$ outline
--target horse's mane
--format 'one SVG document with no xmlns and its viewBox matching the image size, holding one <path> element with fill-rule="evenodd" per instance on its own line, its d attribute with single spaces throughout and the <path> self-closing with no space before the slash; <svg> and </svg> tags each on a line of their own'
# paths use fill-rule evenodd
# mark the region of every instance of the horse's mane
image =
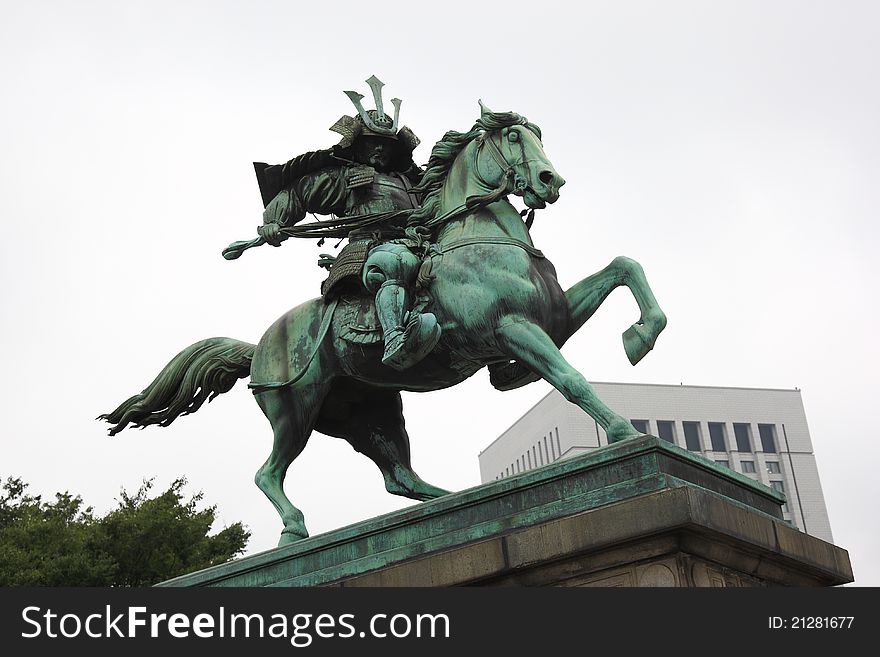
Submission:
<svg viewBox="0 0 880 657">
<path fill-rule="evenodd" d="M 476 122 L 470 131 L 463 133 L 453 130 L 448 131 L 433 147 L 427 166 L 418 183 L 411 191 L 424 195 L 421 207 L 411 214 L 408 223 L 411 227 L 425 223 L 436 216 L 439 207 L 440 191 L 452 164 L 461 151 L 472 141 L 484 132 L 496 130 L 515 125 L 524 125 L 541 140 L 541 130 L 537 125 L 530 122 L 524 117 L 514 112 L 486 112 Z"/>
</svg>

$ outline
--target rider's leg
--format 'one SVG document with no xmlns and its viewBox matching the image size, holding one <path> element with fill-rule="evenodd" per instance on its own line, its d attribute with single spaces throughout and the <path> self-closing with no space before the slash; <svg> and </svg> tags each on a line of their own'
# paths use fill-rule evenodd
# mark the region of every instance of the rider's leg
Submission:
<svg viewBox="0 0 880 657">
<path fill-rule="evenodd" d="M 440 337 L 440 328 L 433 313 L 414 314 L 409 312 L 411 304 L 409 290 L 413 285 L 420 265 L 418 258 L 405 246 L 397 244 L 383 244 L 372 249 L 364 266 L 363 282 L 366 288 L 376 294 L 375 301 L 378 317 L 383 329 L 385 342 L 383 363 L 399 370 L 404 370 L 418 362 L 433 349 Z"/>
<path fill-rule="evenodd" d="M 625 350 L 630 361 L 633 365 L 640 361 L 653 347 L 659 334 L 666 327 L 666 316 L 660 308 L 647 281 L 640 263 L 620 255 L 602 270 L 584 279 L 565 292 L 569 305 L 572 319 L 569 334 L 573 334 L 594 314 L 596 310 L 613 290 L 622 285 L 628 286 L 640 308 L 640 319 L 622 334 Z"/>
<path fill-rule="evenodd" d="M 524 319 L 510 318 L 501 322 L 495 332 L 500 348 L 511 357 L 522 363 L 546 380 L 564 395 L 567 400 L 577 405 L 594 418 L 607 434 L 609 443 L 641 435 L 628 421 L 615 413 L 600 400 L 582 374 L 567 362 L 549 336 L 537 325 Z"/>
</svg>

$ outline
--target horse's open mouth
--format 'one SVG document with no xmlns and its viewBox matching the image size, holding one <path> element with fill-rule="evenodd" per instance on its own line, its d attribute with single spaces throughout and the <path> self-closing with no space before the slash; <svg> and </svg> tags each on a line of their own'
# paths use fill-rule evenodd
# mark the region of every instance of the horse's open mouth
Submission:
<svg viewBox="0 0 880 657">
<path fill-rule="evenodd" d="M 536 209 L 542 209 L 546 207 L 546 201 L 538 196 L 534 191 L 529 188 L 527 188 L 522 195 L 524 202 L 529 208 Z"/>
</svg>

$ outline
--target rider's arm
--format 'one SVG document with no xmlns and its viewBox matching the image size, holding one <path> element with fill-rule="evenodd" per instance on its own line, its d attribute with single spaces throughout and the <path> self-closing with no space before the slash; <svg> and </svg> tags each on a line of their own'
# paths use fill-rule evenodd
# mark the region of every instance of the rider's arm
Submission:
<svg viewBox="0 0 880 657">
<path fill-rule="evenodd" d="M 303 176 L 335 165 L 333 149 L 327 149 L 316 151 L 308 152 L 298 156 L 281 165 L 279 175 L 281 188 L 288 188 L 299 179 Z"/>
<path fill-rule="evenodd" d="M 334 213 L 341 214 L 345 207 L 346 195 L 345 177 L 342 168 L 326 169 L 302 176 L 287 188 L 281 190 L 266 207 L 263 214 L 263 226 L 257 230 L 270 244 L 277 246 L 287 237 L 279 229 L 295 225 L 302 220 L 308 212 L 316 214 L 328 215 Z"/>
</svg>

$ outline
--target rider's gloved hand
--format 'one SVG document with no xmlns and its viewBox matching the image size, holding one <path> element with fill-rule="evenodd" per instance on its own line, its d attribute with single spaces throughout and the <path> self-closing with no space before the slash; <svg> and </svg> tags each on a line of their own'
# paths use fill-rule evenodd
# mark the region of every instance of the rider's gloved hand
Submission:
<svg viewBox="0 0 880 657">
<path fill-rule="evenodd" d="M 318 263 L 317 263 L 319 267 L 327 269 L 329 271 L 332 267 L 335 261 L 336 261 L 336 257 L 329 254 L 323 253 L 319 255 Z"/>
<path fill-rule="evenodd" d="M 258 227 L 257 232 L 262 237 L 271 245 L 276 247 L 280 246 L 281 242 L 287 237 L 280 232 L 280 226 L 275 223 L 269 223 Z"/>
</svg>

